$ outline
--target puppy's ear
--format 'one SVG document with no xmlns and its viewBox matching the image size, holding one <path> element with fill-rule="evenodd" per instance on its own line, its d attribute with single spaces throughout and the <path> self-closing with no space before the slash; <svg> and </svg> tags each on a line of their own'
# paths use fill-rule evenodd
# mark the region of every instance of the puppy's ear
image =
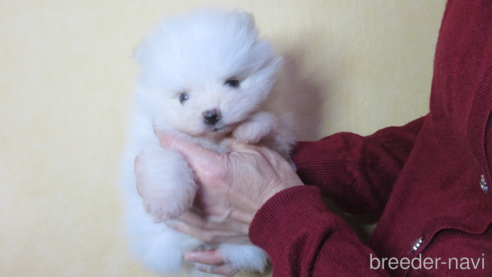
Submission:
<svg viewBox="0 0 492 277">
<path fill-rule="evenodd" d="M 147 38 L 146 39 L 134 48 L 132 52 L 132 55 L 137 64 L 142 68 L 144 68 L 155 61 L 156 57 L 155 56 L 155 50 L 153 50 L 156 38 L 153 39 L 155 40 L 149 40 L 151 39 Z"/>
<path fill-rule="evenodd" d="M 134 48 L 132 52 L 132 55 L 135 61 L 141 66 L 143 58 L 143 43 L 141 43 L 141 44 Z"/>
<path fill-rule="evenodd" d="M 243 25 L 247 26 L 248 29 L 256 29 L 254 17 L 252 14 L 242 9 L 235 9 L 231 11 L 231 14 L 237 18 Z"/>
</svg>

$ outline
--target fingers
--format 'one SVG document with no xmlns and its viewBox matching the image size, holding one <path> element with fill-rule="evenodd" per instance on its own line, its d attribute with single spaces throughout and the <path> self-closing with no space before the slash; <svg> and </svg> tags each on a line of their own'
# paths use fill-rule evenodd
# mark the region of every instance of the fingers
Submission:
<svg viewBox="0 0 492 277">
<path fill-rule="evenodd" d="M 211 273 L 226 276 L 231 276 L 235 275 L 238 271 L 236 268 L 226 262 L 225 259 L 221 253 L 217 248 L 216 250 L 204 251 L 195 251 L 186 253 L 184 257 L 186 261 L 191 262 L 195 268 L 203 272 Z"/>
<path fill-rule="evenodd" d="M 251 244 L 248 235 L 248 228 L 241 225 L 225 223 L 210 222 L 204 217 L 198 214 L 188 211 L 179 216 L 178 220 L 168 220 L 164 223 L 169 227 L 179 232 L 187 234 L 204 242 L 212 244 L 217 243 L 246 244 Z"/>
<path fill-rule="evenodd" d="M 249 153 L 261 154 L 262 155 L 268 160 L 276 159 L 285 160 L 285 158 L 283 157 L 277 152 L 264 146 L 260 146 L 249 144 L 247 144 L 235 141 L 230 142 L 231 149 L 236 152 Z"/>
<path fill-rule="evenodd" d="M 182 224 L 188 225 L 204 231 L 207 231 L 211 229 L 216 229 L 221 226 L 210 226 L 210 225 L 207 221 L 205 216 L 200 213 L 199 213 L 192 211 L 187 211 L 185 212 L 179 216 L 178 221 L 174 222 L 173 226 L 169 226 L 179 231 L 187 231 L 189 232 L 188 228 L 184 229 L 181 225 Z"/>
<path fill-rule="evenodd" d="M 226 234 L 221 234 L 221 231 L 210 231 L 202 229 L 206 224 L 206 223 L 198 221 L 194 222 L 199 227 L 185 223 L 179 220 L 174 220 L 172 221 L 167 221 L 166 224 L 169 227 L 177 231 L 182 233 L 187 234 L 200 240 L 204 242 L 213 244 L 214 243 L 220 243 L 216 240 L 220 237 L 226 236 Z"/>
<path fill-rule="evenodd" d="M 193 264 L 196 269 L 203 272 L 208 273 L 224 276 L 229 277 L 235 276 L 234 275 L 240 271 L 231 265 L 227 264 L 218 266 L 213 266 L 200 264 L 196 263 L 197 264 Z"/>
<path fill-rule="evenodd" d="M 193 262 L 210 265 L 221 265 L 225 264 L 225 260 L 221 252 L 217 249 L 213 250 L 203 251 L 195 251 L 189 252 L 185 254 L 184 259 L 189 262 Z"/>
<path fill-rule="evenodd" d="M 155 134 L 159 140 L 162 147 L 165 148 L 171 148 L 176 150 L 184 155 L 191 167 L 195 169 L 201 166 L 211 163 L 215 159 L 217 155 L 216 153 L 204 148 L 181 135 L 168 133 L 160 131 L 154 129 Z"/>
<path fill-rule="evenodd" d="M 209 273 L 230 277 L 234 276 L 240 270 L 238 270 L 234 267 L 233 266 L 228 264 L 217 266 L 211 266 L 199 264 L 194 264 L 195 268 L 200 271 L 204 272 Z"/>
<path fill-rule="evenodd" d="M 253 153 L 257 153 L 259 147 L 251 144 L 248 144 L 236 141 L 236 140 L 229 139 L 228 142 L 228 144 L 234 152 Z"/>
<path fill-rule="evenodd" d="M 243 244 L 247 244 L 249 241 L 249 237 L 245 234 L 239 234 L 233 230 L 222 230 L 221 226 L 211 227 L 206 227 L 211 230 L 206 230 L 184 223 L 180 221 L 175 220 L 173 221 L 166 221 L 166 225 L 171 228 L 179 232 L 187 234 L 200 240 L 206 243 L 213 244 L 220 243 Z"/>
</svg>

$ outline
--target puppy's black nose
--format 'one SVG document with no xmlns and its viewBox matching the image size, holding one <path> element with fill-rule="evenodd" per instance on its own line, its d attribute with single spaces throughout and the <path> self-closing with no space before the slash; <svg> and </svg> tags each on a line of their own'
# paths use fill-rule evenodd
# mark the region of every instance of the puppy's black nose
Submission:
<svg viewBox="0 0 492 277">
<path fill-rule="evenodd" d="M 203 113 L 204 121 L 207 124 L 213 125 L 217 123 L 220 119 L 220 112 L 219 112 L 216 110 L 210 110 L 212 111 L 207 111 Z"/>
</svg>

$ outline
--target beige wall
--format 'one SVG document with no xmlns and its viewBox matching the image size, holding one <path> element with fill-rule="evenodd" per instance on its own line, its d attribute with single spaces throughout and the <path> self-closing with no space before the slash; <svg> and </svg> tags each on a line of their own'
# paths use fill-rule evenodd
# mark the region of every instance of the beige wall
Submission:
<svg viewBox="0 0 492 277">
<path fill-rule="evenodd" d="M 296 111 L 301 139 L 314 139 L 339 131 L 350 131 L 367 134 L 385 126 L 402 124 L 427 112 L 433 53 L 439 24 L 444 6 L 444 0 L 322 0 L 316 1 L 286 0 L 214 1 L 187 0 L 137 1 L 73 0 L 1 0 L 0 8 L 0 276 L 145 276 L 138 263 L 130 259 L 125 238 L 121 233 L 123 205 L 117 182 L 126 118 L 130 107 L 133 82 L 138 70 L 132 59 L 132 51 L 154 24 L 164 15 L 208 4 L 245 9 L 253 13 L 261 30 L 286 57 L 286 73 L 290 80 L 287 85 L 288 107 Z"/>
</svg>

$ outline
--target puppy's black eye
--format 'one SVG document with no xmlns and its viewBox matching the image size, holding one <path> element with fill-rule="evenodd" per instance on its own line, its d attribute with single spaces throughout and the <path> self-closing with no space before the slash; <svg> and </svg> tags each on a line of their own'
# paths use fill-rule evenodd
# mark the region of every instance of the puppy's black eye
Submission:
<svg viewBox="0 0 492 277">
<path fill-rule="evenodd" d="M 179 95 L 179 100 L 181 104 L 182 104 L 189 99 L 189 98 L 188 94 L 184 93 L 183 93 Z"/>
<path fill-rule="evenodd" d="M 230 79 L 232 80 L 227 80 L 225 83 L 225 85 L 229 86 L 233 88 L 235 88 L 239 87 L 239 81 L 234 79 Z"/>
</svg>

